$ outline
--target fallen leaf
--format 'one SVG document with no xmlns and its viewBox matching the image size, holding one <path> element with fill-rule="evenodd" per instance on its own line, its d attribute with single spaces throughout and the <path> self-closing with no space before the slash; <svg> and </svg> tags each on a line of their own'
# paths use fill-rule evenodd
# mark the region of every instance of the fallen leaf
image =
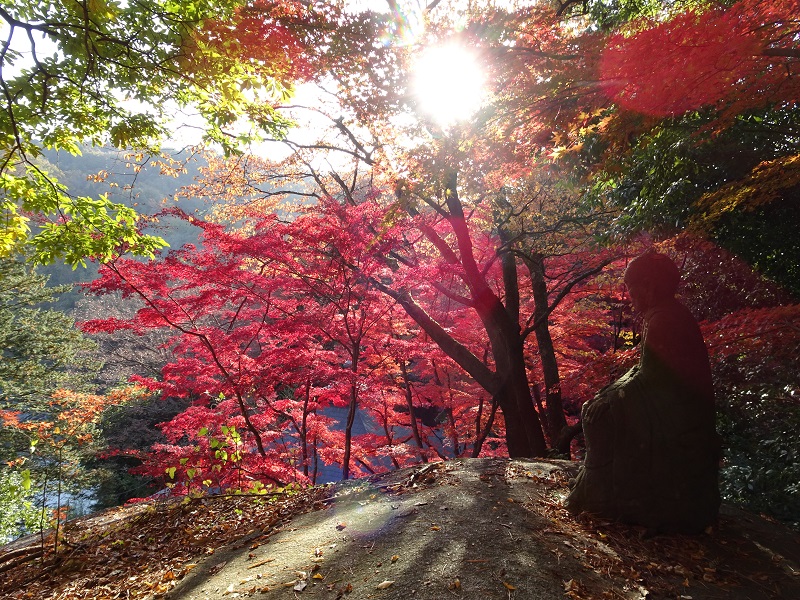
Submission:
<svg viewBox="0 0 800 600">
<path fill-rule="evenodd" d="M 389 588 L 392 584 L 393 585 L 394 581 L 390 580 L 386 580 L 376 586 L 376 590 L 377 589 L 381 590 Z"/>
<path fill-rule="evenodd" d="M 307 587 L 307 583 L 304 581 L 299 581 L 294 585 L 293 590 L 301 592 Z"/>
<path fill-rule="evenodd" d="M 391 562 L 393 563 L 398 562 L 396 561 L 400 559 L 399 555 L 393 555 L 391 558 Z"/>
<path fill-rule="evenodd" d="M 322 574 L 318 572 L 312 577 L 312 578 L 316 580 L 321 580 L 324 578 Z"/>
<path fill-rule="evenodd" d="M 511 591 L 516 590 L 516 587 L 513 585 L 504 581 L 502 582 L 506 589 L 507 589 Z"/>
<path fill-rule="evenodd" d="M 448 589 L 453 590 L 457 590 L 461 589 L 461 584 L 460 579 L 456 578 L 448 587 Z"/>
<path fill-rule="evenodd" d="M 342 522 L 341 522 L 336 525 L 336 529 L 340 531 L 346 528 L 346 523 Z"/>
</svg>

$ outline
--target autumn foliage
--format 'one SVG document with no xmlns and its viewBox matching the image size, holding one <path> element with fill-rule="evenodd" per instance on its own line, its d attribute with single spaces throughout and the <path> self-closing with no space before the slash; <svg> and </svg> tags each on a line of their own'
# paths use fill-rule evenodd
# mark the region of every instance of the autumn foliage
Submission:
<svg viewBox="0 0 800 600">
<path fill-rule="evenodd" d="M 136 298 L 142 305 L 134 317 L 96 319 L 83 324 L 86 332 L 167 330 L 173 358 L 158 377 L 135 381 L 166 396 L 191 399 L 192 407 L 161 427 L 168 441 L 142 457 L 141 470 L 184 492 L 320 481 L 334 468 L 344 478 L 442 457 L 491 455 L 542 456 L 550 451 L 580 453 L 578 417 L 582 403 L 635 361 L 640 331 L 620 283 L 628 258 L 654 243 L 674 257 L 686 276 L 681 296 L 703 323 L 720 386 L 736 399 L 752 393 L 726 379 L 739 369 L 756 372 L 769 360 L 757 349 L 770 341 L 795 349 L 793 300 L 711 241 L 677 233 L 687 223 L 712 238 L 714 225 L 732 211 L 743 212 L 780 199 L 797 180 L 796 147 L 778 142 L 730 172 L 709 175 L 677 150 L 711 148 L 745 154 L 748 138 L 734 127 L 764 122 L 754 111 L 791 111 L 797 102 L 797 1 L 741 1 L 727 6 L 705 3 L 685 12 L 661 12 L 601 29 L 577 11 L 568 22 L 545 2 L 519 10 L 486 5 L 468 12 L 468 22 L 455 33 L 451 16 L 432 12 L 420 44 L 459 41 L 475 47 L 490 85 L 487 104 L 471 123 L 442 128 L 419 116 L 408 92 L 414 44 L 403 42 L 411 27 L 398 15 L 338 15 L 337 37 L 299 26 L 309 17 L 302 5 L 258 5 L 239 11 L 231 22 L 208 24 L 209 43 L 239 60 L 281 65 L 283 77 L 337 83 L 335 110 L 311 107 L 330 127 L 313 143 L 287 142 L 293 156 L 280 162 L 241 156 L 211 158 L 203 181 L 187 192 L 218 202 L 205 219 L 171 211 L 203 232 L 200 244 L 173 250 L 148 263 L 119 258 L 105 265 L 90 291 Z M 649 237 L 631 236 L 649 225 L 648 212 L 671 224 Z M 658 187 L 675 191 L 675 205 L 668 205 Z M 677 155 L 663 158 L 660 143 Z M 656 205 L 644 206 L 651 189 Z M 312 49 L 310 38 L 327 41 Z"/>
<path fill-rule="evenodd" d="M 628 31 L 617 33 L 608 40 L 601 59 L 601 71 L 608 95 L 622 108 L 659 116 L 673 116 L 711 106 L 719 108 L 729 114 L 738 114 L 745 104 L 749 108 L 759 105 L 780 104 L 797 100 L 797 84 L 787 74 L 797 53 L 792 41 L 800 26 L 800 3 L 794 0 L 768 2 L 746 0 L 735 3 L 732 7 L 715 6 L 682 12 L 662 22 L 633 23 Z"/>
</svg>

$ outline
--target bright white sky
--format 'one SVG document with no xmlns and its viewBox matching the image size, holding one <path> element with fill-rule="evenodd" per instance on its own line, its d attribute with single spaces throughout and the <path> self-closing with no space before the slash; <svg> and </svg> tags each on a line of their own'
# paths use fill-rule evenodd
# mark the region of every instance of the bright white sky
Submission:
<svg viewBox="0 0 800 600">
<path fill-rule="evenodd" d="M 421 53 L 414 69 L 414 92 L 417 96 L 421 111 L 438 125 L 445 128 L 457 121 L 469 118 L 479 107 L 482 97 L 482 87 L 484 80 L 477 63 L 468 49 L 452 46 L 428 49 Z M 199 143 L 202 136 L 202 122 L 198 116 L 180 110 L 174 106 L 173 134 L 166 145 L 178 148 Z M 421 15 L 426 3 L 415 0 L 398 0 L 399 16 L 405 23 L 407 39 L 395 41 L 413 44 L 421 26 Z M 314 106 L 330 99 L 311 86 L 300 86 L 292 104 Z M 384 0 L 350 0 L 349 4 L 355 12 L 368 9 L 384 12 L 389 12 L 389 4 Z M 295 118 L 304 121 L 306 132 L 315 129 L 316 120 L 310 111 L 294 112 Z M 18 30 L 14 36 L 12 47 L 24 52 L 30 52 L 29 41 Z M 46 55 L 55 52 L 55 46 L 44 38 L 37 38 L 37 52 Z M 13 77 L 25 64 L 24 60 L 12 66 L 2 65 L 3 77 Z M 0 21 L 0 37 L 7 39 L 9 28 L 5 22 Z M 144 107 L 134 102 L 134 107 L 140 110 Z M 293 138 L 300 134 L 300 130 L 295 130 Z M 270 154 L 276 151 L 273 146 Z"/>
</svg>

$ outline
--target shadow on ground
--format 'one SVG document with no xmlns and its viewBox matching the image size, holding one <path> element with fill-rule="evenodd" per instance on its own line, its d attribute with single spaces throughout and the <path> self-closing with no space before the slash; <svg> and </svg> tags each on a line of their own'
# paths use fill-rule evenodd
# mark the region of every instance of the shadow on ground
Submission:
<svg viewBox="0 0 800 600">
<path fill-rule="evenodd" d="M 315 510 L 297 517 L 268 532 L 258 532 L 202 560 L 163 597 L 173 600 L 255 597 L 265 599 L 312 598 L 360 600 L 370 598 L 439 600 L 445 598 L 492 599 L 651 598 L 758 600 L 772 598 L 800 598 L 800 546 L 797 536 L 778 525 L 744 512 L 725 510 L 718 529 L 702 536 L 659 536 L 645 539 L 643 530 L 591 519 L 571 517 L 561 506 L 575 463 L 497 459 L 465 459 L 425 465 L 337 485 Z"/>
</svg>

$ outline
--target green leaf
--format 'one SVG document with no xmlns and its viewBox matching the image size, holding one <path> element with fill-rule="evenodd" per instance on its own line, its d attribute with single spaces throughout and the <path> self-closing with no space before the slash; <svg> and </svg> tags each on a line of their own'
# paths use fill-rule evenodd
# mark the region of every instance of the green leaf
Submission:
<svg viewBox="0 0 800 600">
<path fill-rule="evenodd" d="M 21 480 L 22 486 L 25 491 L 30 491 L 31 487 L 31 477 L 30 470 L 26 469 L 21 472 L 22 479 Z"/>
</svg>

